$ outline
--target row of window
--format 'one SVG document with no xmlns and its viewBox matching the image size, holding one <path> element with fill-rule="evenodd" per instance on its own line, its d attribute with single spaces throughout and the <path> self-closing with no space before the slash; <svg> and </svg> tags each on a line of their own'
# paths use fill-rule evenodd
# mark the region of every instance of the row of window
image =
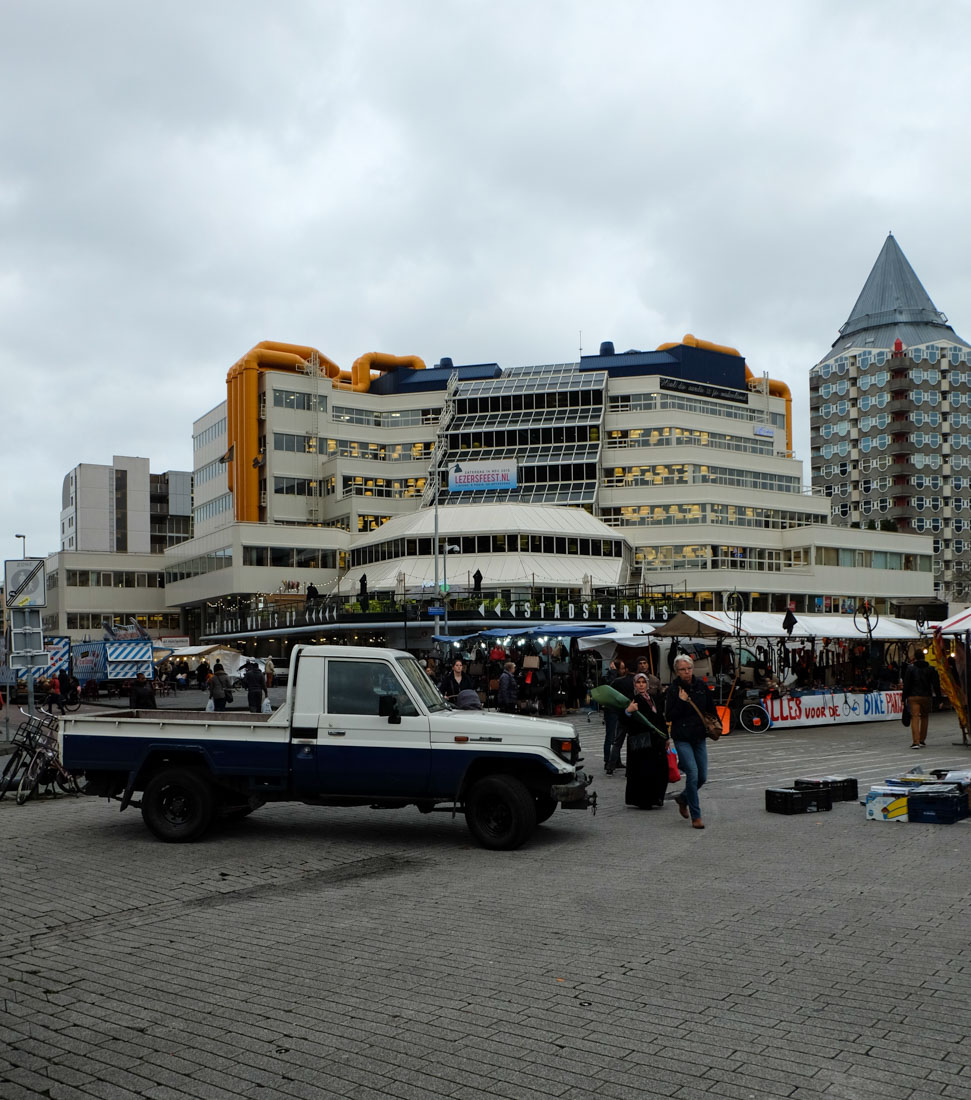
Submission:
<svg viewBox="0 0 971 1100">
<path fill-rule="evenodd" d="M 194 520 L 196 525 L 232 509 L 232 493 L 226 493 L 195 508 L 193 512 Z"/>
<path fill-rule="evenodd" d="M 79 570 L 67 569 L 65 579 L 67 587 L 143 588 L 164 588 L 164 576 L 162 572 L 115 570 Z"/>
<path fill-rule="evenodd" d="M 333 405 L 332 416 L 333 421 L 382 428 L 400 428 L 427 425 L 437 425 L 441 414 L 441 408 L 408 409 L 391 411 L 380 411 L 344 406 Z"/>
<path fill-rule="evenodd" d="M 765 471 L 728 468 L 694 463 L 655 465 L 612 468 L 612 472 L 604 470 L 603 485 L 607 487 L 619 487 L 685 484 L 715 484 L 792 493 L 801 493 L 800 479 L 794 476 L 777 474 Z"/>
<path fill-rule="evenodd" d="M 446 553 L 446 545 L 459 547 L 459 552 L 451 551 L 450 560 L 457 572 L 465 571 L 455 565 L 460 554 L 470 556 L 493 554 L 520 554 L 620 558 L 624 557 L 625 543 L 621 540 L 583 538 L 575 536 L 555 536 L 531 534 L 483 534 L 439 537 L 439 554 Z M 376 543 L 353 550 L 351 555 L 353 567 L 374 562 L 419 557 L 431 557 L 434 553 L 434 538 L 400 538 Z"/>
<path fill-rule="evenodd" d="M 809 567 L 810 551 L 808 547 L 788 549 L 772 549 L 732 545 L 686 544 L 643 548 L 639 555 L 644 572 L 674 569 L 735 570 L 747 570 L 775 572 L 791 569 L 805 569 Z"/>
<path fill-rule="evenodd" d="M 227 474 L 227 466 L 221 459 L 217 459 L 198 469 L 194 473 L 194 483 L 196 487 L 205 484 L 214 478 L 221 475 L 225 477 Z"/>
<path fill-rule="evenodd" d="M 773 412 L 767 415 L 764 409 L 731 402 L 722 402 L 691 397 L 685 395 L 662 392 L 610 396 L 608 407 L 610 414 L 618 414 L 630 412 L 664 411 L 668 410 L 694 413 L 702 416 L 733 419 L 756 423 L 767 423 L 780 428 L 785 428 L 785 413 Z"/>
<path fill-rule="evenodd" d="M 227 418 L 223 417 L 206 429 L 199 433 L 193 436 L 193 449 L 197 450 L 216 440 L 226 436 L 227 430 Z"/>
<path fill-rule="evenodd" d="M 658 429 L 643 429 L 611 430 L 605 444 L 610 447 L 628 448 L 633 447 L 653 447 L 669 445 L 695 445 L 739 452 L 769 455 L 774 454 L 774 446 L 771 440 L 754 439 L 701 430 L 672 427 Z"/>
<path fill-rule="evenodd" d="M 327 400 L 325 396 L 319 394 L 315 396 L 313 393 L 273 388 L 273 407 L 315 412 L 325 412 L 327 407 Z"/>
<path fill-rule="evenodd" d="M 434 451 L 434 442 L 428 441 L 400 444 L 387 444 L 375 442 L 346 440 L 318 437 L 312 434 L 301 434 L 273 432 L 273 446 L 275 451 L 310 454 L 320 454 L 328 458 L 337 456 L 387 462 L 429 460 Z"/>
<path fill-rule="evenodd" d="M 771 529 L 789 529 L 819 522 L 819 514 L 775 509 L 712 503 L 686 505 L 676 504 L 663 506 L 641 505 L 624 506 L 604 509 L 600 516 L 601 520 L 611 526 L 651 526 L 690 523 L 725 525 Z"/>
<path fill-rule="evenodd" d="M 179 612 L 143 613 L 126 613 L 122 616 L 115 615 L 111 612 L 83 612 L 79 613 L 69 612 L 66 616 L 66 629 L 76 631 L 85 630 L 102 631 L 105 626 L 126 627 L 132 618 L 146 630 L 157 632 L 164 629 L 178 631 L 182 626 Z"/>
<path fill-rule="evenodd" d="M 250 546 L 244 545 L 242 549 L 242 565 L 249 566 L 288 568 L 332 569 L 337 568 L 338 554 L 337 550 L 291 547 Z"/>
<path fill-rule="evenodd" d="M 458 397 L 455 402 L 455 411 L 458 416 L 482 414 L 504 414 L 515 411 L 539 411 L 553 409 L 596 407 L 603 405 L 603 392 L 598 389 L 552 389 L 529 392 L 491 394 L 472 397 Z"/>
<path fill-rule="evenodd" d="M 232 550 L 229 546 L 173 565 L 165 570 L 165 583 L 168 584 L 229 567 L 232 565 Z"/>
<path fill-rule="evenodd" d="M 832 376 L 841 376 L 849 373 L 851 365 L 857 366 L 861 372 L 876 366 L 883 366 L 891 356 L 886 349 L 862 350 L 853 355 L 841 355 L 813 369 L 811 375 L 826 379 Z M 926 361 L 937 364 L 942 358 L 948 358 L 951 365 L 969 361 L 971 353 L 968 349 L 954 345 L 944 348 L 935 344 L 908 347 L 907 354 L 914 362 Z M 962 373 L 957 372 L 959 378 Z"/>
</svg>

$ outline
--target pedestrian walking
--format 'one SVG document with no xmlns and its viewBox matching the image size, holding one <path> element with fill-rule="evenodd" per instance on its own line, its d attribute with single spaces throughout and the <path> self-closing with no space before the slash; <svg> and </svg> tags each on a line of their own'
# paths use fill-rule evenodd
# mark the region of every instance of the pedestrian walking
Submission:
<svg viewBox="0 0 971 1100">
<path fill-rule="evenodd" d="M 624 767 L 621 761 L 621 752 L 627 732 L 621 725 L 619 719 L 620 711 L 608 706 L 605 710 L 605 742 L 604 747 L 605 773 L 610 775 L 618 768 Z M 628 698 L 633 696 L 633 680 L 623 659 L 618 658 L 611 662 L 606 680 L 608 685 Z"/>
<path fill-rule="evenodd" d="M 248 709 L 252 713 L 260 713 L 265 692 L 265 681 L 263 673 L 254 662 L 248 661 L 244 666 L 242 678 L 242 682 L 247 692 Z"/>
<path fill-rule="evenodd" d="M 679 767 L 685 778 L 685 791 L 675 799 L 682 817 L 690 819 L 693 828 L 701 829 L 705 827 L 701 816 L 699 792 L 707 780 L 707 736 L 704 724 L 698 712 L 717 715 L 711 692 L 705 683 L 693 674 L 693 660 L 685 655 L 678 655 L 674 662 L 675 679 L 669 686 L 665 701 L 665 716 L 671 727 L 671 734 L 678 756 Z"/>
<path fill-rule="evenodd" d="M 267 689 L 272 688 L 275 669 L 271 656 L 264 659 L 264 668 L 265 686 Z"/>
<path fill-rule="evenodd" d="M 231 682 L 220 661 L 216 661 L 208 687 L 215 711 L 225 711 L 228 703 L 232 700 L 231 687 Z"/>
<path fill-rule="evenodd" d="M 666 726 L 649 691 L 649 678 L 645 672 L 634 673 L 632 699 L 624 710 L 620 712 L 619 725 L 626 733 L 627 753 L 625 803 L 641 809 L 663 808 L 668 781 L 667 749 L 668 735 Z"/>
<path fill-rule="evenodd" d="M 129 702 L 131 709 L 135 710 L 144 709 L 153 709 L 158 708 L 152 683 L 147 680 L 145 673 L 139 672 L 130 687 Z"/>
<path fill-rule="evenodd" d="M 902 700 L 909 705 L 911 716 L 912 749 L 919 749 L 925 746 L 928 726 L 928 717 L 934 700 L 940 696 L 940 682 L 938 672 L 928 664 L 923 653 L 919 652 L 913 663 L 909 665 L 904 674 L 902 694 Z"/>
<path fill-rule="evenodd" d="M 499 678 L 497 697 L 498 706 L 500 711 L 508 713 L 516 712 L 518 706 L 519 686 L 516 677 L 516 666 L 514 662 L 509 661 L 504 664 L 504 669 Z"/>
</svg>

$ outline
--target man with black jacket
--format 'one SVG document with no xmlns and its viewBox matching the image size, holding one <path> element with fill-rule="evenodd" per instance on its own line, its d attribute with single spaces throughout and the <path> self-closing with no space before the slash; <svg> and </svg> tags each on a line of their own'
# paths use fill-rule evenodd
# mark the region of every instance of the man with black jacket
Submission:
<svg viewBox="0 0 971 1100">
<path fill-rule="evenodd" d="M 242 683 L 247 691 L 248 710 L 252 713 L 260 713 L 262 706 L 262 701 L 265 690 L 265 681 L 263 673 L 255 662 L 249 661 L 244 667 L 242 677 Z"/>
<path fill-rule="evenodd" d="M 909 665 L 904 675 L 902 697 L 904 702 L 909 705 L 911 715 L 912 749 L 919 749 L 925 745 L 927 732 L 928 718 L 934 700 L 940 696 L 940 683 L 937 671 L 929 665 L 923 653 L 919 652 L 913 663 Z"/>
</svg>

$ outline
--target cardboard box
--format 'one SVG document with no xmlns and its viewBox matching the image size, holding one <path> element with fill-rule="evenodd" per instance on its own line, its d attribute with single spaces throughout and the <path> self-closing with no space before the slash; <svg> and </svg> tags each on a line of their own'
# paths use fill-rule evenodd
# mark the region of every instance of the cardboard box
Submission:
<svg viewBox="0 0 971 1100">
<path fill-rule="evenodd" d="M 908 822 L 908 791 L 905 787 L 884 785 L 871 788 L 866 797 L 865 804 L 865 816 L 867 820 Z"/>
</svg>

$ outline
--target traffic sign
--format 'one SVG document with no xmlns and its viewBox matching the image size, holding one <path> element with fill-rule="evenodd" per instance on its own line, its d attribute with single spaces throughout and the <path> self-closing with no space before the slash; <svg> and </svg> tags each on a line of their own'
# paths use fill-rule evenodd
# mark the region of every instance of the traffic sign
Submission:
<svg viewBox="0 0 971 1100">
<path fill-rule="evenodd" d="M 26 558 L 5 561 L 5 605 L 7 609 L 41 607 L 47 607 L 46 590 L 45 559 Z"/>
<path fill-rule="evenodd" d="M 445 607 L 428 607 L 427 610 L 428 615 L 434 617 L 439 617 L 444 616 L 445 612 Z"/>
</svg>

